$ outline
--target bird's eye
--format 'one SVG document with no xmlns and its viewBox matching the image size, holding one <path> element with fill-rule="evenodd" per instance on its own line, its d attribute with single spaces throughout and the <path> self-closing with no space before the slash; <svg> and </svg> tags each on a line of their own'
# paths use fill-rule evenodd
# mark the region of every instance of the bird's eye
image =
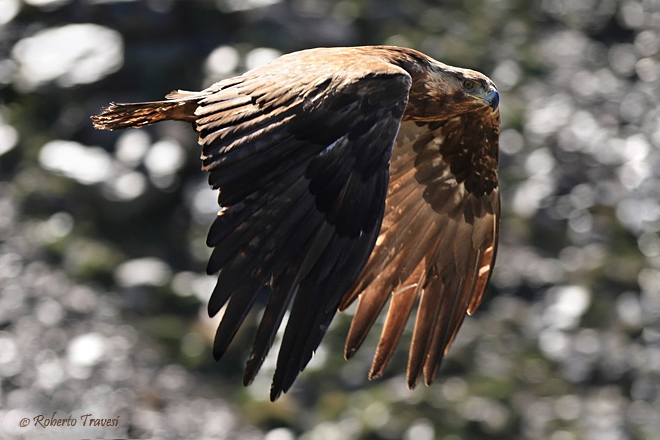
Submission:
<svg viewBox="0 0 660 440">
<path fill-rule="evenodd" d="M 477 87 L 477 83 L 475 81 L 471 80 L 467 80 L 463 81 L 463 87 L 467 90 L 472 90 L 476 88 Z"/>
</svg>

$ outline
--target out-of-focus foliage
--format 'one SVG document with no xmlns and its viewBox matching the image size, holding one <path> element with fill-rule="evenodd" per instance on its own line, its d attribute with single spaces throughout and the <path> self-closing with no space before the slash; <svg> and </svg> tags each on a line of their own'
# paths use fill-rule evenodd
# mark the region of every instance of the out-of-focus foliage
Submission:
<svg viewBox="0 0 660 440">
<path fill-rule="evenodd" d="M 18 419 L 52 411 L 74 415 L 95 410 L 123 416 L 121 430 L 100 432 L 113 438 L 154 434 L 155 438 L 260 438 L 260 429 L 267 440 L 376 439 L 506 439 L 597 440 L 660 439 L 660 33 L 660 3 L 656 0 L 479 0 L 439 2 L 419 0 L 295 0 L 139 1 L 0 0 L 0 432 L 4 436 L 52 438 L 54 431 L 19 428 Z M 434 386 L 405 389 L 406 336 L 384 379 L 366 381 L 378 328 L 350 363 L 341 358 L 351 313 L 338 315 L 312 362 L 288 394 L 273 405 L 266 400 L 275 358 L 269 358 L 251 388 L 240 387 L 241 372 L 260 313 L 254 312 L 221 363 L 212 362 L 210 345 L 217 320 L 207 319 L 204 307 L 215 281 L 202 273 L 209 253 L 204 244 L 206 231 L 218 208 L 200 170 L 195 133 L 184 123 L 167 123 L 128 132 L 93 131 L 88 117 L 110 101 L 157 100 L 174 88 L 195 90 L 271 60 L 279 54 L 314 46 L 392 44 L 417 48 L 445 63 L 482 70 L 496 82 L 502 94 L 501 181 L 504 216 L 497 265 L 485 303 L 473 317 L 467 318 Z M 246 420 L 257 430 L 237 430 Z"/>
</svg>

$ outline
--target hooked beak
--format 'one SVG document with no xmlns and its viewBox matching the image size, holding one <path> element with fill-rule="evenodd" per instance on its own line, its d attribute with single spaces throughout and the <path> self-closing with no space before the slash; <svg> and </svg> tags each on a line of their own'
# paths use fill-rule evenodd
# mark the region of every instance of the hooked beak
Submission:
<svg viewBox="0 0 660 440">
<path fill-rule="evenodd" d="M 496 89 L 492 89 L 484 99 L 484 102 L 489 105 L 492 109 L 494 111 L 498 109 L 500 99 L 499 94 Z"/>
</svg>

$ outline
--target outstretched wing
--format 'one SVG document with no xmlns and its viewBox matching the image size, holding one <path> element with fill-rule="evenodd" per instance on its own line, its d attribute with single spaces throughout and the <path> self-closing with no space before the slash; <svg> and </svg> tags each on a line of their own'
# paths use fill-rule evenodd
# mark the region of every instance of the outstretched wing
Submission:
<svg viewBox="0 0 660 440">
<path fill-rule="evenodd" d="M 345 308 L 359 295 L 359 301 L 346 344 L 346 357 L 350 358 L 361 344 L 382 308 L 392 294 L 391 302 L 370 374 L 370 378 L 380 376 L 391 358 L 414 304 L 420 299 L 408 362 L 408 386 L 414 388 L 423 370 L 427 385 L 431 383 L 466 314 L 471 314 L 480 303 L 494 264 L 498 235 L 500 210 L 496 171 L 500 113 L 484 112 L 467 113 L 447 120 L 423 124 L 407 121 L 402 124 L 393 152 L 385 216 L 375 249 L 359 278 L 343 299 L 339 309 Z"/>
<path fill-rule="evenodd" d="M 220 190 L 218 201 L 222 208 L 208 234 L 207 244 L 214 248 L 207 269 L 208 273 L 220 272 L 208 306 L 209 314 L 213 317 L 226 303 L 226 309 L 215 337 L 214 358 L 221 357 L 258 296 L 265 289 L 272 288 L 245 371 L 244 382 L 250 384 L 262 364 L 290 302 L 295 296 L 281 346 L 271 392 L 271 401 L 288 390 L 299 372 L 304 369 L 324 335 L 342 297 L 357 277 L 372 251 L 382 221 L 388 182 L 391 151 L 407 102 L 411 79 L 405 71 L 380 59 L 356 54 L 352 57 L 338 56 L 336 66 L 332 57 L 315 59 L 321 52 L 317 50 L 281 57 L 262 71 L 257 69 L 207 89 L 196 111 L 196 127 L 203 150 L 203 168 L 210 172 L 209 183 Z"/>
</svg>

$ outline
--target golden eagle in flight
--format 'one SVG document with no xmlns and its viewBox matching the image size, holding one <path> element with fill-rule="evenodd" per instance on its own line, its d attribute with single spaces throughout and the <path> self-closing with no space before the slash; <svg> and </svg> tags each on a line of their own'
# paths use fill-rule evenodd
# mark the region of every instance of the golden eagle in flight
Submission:
<svg viewBox="0 0 660 440">
<path fill-rule="evenodd" d="M 337 310 L 344 310 L 357 298 L 358 304 L 346 342 L 345 357 L 352 358 L 390 297 L 390 304 L 369 377 L 380 377 L 391 358 L 414 305 L 419 301 L 408 361 L 408 387 L 415 387 L 423 371 L 427 385 L 431 383 L 465 316 L 478 307 L 491 274 L 497 249 L 500 209 L 497 173 L 499 126 L 499 95 L 493 82 L 481 73 L 442 64 L 415 50 L 397 47 L 320 48 L 291 53 L 234 78 L 223 80 L 199 92 L 175 91 L 164 101 L 112 105 L 93 118 L 94 127 L 109 130 L 146 125 L 163 120 L 190 121 L 200 138 L 202 169 L 209 172 L 209 184 L 219 191 L 218 202 L 221 208 L 209 231 L 207 245 L 214 248 L 206 272 L 220 273 L 207 308 L 211 317 L 227 306 L 214 340 L 213 355 L 220 359 L 260 293 L 271 290 L 244 373 L 244 384 L 251 383 L 261 366 L 289 307 L 290 314 L 279 352 L 270 397 L 273 401 L 288 389 L 313 356 Z"/>
</svg>

